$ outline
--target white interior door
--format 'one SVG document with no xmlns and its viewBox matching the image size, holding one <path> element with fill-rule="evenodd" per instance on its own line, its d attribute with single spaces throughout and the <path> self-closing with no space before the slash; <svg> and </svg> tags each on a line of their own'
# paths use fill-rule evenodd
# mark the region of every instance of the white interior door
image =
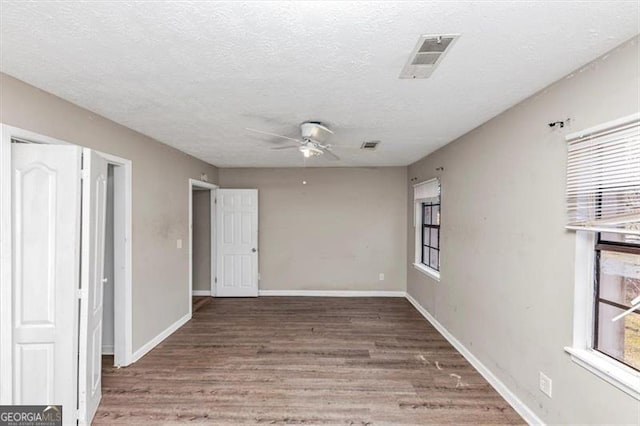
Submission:
<svg viewBox="0 0 640 426">
<path fill-rule="evenodd" d="M 216 213 L 217 227 L 217 268 L 216 297 L 258 297 L 258 189 L 217 189 Z"/>
<path fill-rule="evenodd" d="M 75 424 L 77 382 L 78 302 L 77 294 L 79 269 L 81 148 L 72 146 L 13 143 L 12 148 L 12 237 L 13 269 L 12 286 L 13 300 L 12 337 L 13 404 L 62 405 L 64 425 Z"/>
<path fill-rule="evenodd" d="M 79 420 L 79 424 L 90 424 L 97 409 L 101 396 L 101 370 L 103 303 L 104 270 L 105 226 L 107 183 L 108 164 L 100 155 L 88 149 L 83 149 L 82 213 L 81 291 L 82 297 L 80 305 L 79 373 L 78 388 Z"/>
</svg>

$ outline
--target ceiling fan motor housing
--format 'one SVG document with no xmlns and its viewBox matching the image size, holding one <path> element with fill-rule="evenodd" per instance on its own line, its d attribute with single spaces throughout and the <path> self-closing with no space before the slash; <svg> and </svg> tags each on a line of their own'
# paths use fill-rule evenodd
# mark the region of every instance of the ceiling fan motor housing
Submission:
<svg viewBox="0 0 640 426">
<path fill-rule="evenodd" d="M 310 140 L 321 143 L 325 141 L 333 132 L 325 126 L 318 122 L 305 122 L 300 125 L 301 135 L 304 140 Z"/>
</svg>

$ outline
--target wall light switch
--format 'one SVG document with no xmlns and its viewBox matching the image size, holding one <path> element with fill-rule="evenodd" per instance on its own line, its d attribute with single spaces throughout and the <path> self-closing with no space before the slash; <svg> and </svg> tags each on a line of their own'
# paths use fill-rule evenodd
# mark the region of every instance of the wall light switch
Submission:
<svg viewBox="0 0 640 426">
<path fill-rule="evenodd" d="M 385 274 L 384 273 L 380 273 L 379 275 L 379 279 L 380 281 L 384 281 L 385 277 Z"/>
<path fill-rule="evenodd" d="M 182 239 L 177 239 L 176 246 L 177 244 L 177 249 L 182 249 Z"/>
</svg>

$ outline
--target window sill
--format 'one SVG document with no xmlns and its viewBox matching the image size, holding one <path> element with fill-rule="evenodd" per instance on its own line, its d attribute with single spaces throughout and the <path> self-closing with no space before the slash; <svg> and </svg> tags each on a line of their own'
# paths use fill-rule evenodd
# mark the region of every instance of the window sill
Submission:
<svg viewBox="0 0 640 426">
<path fill-rule="evenodd" d="M 425 275 L 433 279 L 438 282 L 440 282 L 440 273 L 425 266 L 421 264 L 417 263 L 413 263 L 414 268 L 416 269 Z"/>
<path fill-rule="evenodd" d="M 565 347 L 565 351 L 569 353 L 574 362 L 615 386 L 636 399 L 640 401 L 640 373 L 594 350 L 588 349 L 581 349 L 570 347 Z"/>
</svg>

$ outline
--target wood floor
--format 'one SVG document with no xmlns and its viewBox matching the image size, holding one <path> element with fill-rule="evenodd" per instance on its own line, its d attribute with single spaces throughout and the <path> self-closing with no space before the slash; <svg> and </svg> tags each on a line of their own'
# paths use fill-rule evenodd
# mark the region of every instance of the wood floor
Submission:
<svg viewBox="0 0 640 426">
<path fill-rule="evenodd" d="M 193 319 L 132 366 L 120 369 L 112 368 L 112 357 L 104 360 L 103 397 L 93 424 L 165 424 L 178 423 L 230 425 L 237 424 L 333 424 L 355 425 L 454 424 L 524 424 L 522 419 L 448 342 L 403 298 L 331 298 L 264 297 L 253 299 L 213 299 L 194 313 Z"/>
<path fill-rule="evenodd" d="M 192 313 L 194 313 L 213 300 L 213 298 L 206 296 L 195 296 L 193 297 L 192 298 Z"/>
</svg>

